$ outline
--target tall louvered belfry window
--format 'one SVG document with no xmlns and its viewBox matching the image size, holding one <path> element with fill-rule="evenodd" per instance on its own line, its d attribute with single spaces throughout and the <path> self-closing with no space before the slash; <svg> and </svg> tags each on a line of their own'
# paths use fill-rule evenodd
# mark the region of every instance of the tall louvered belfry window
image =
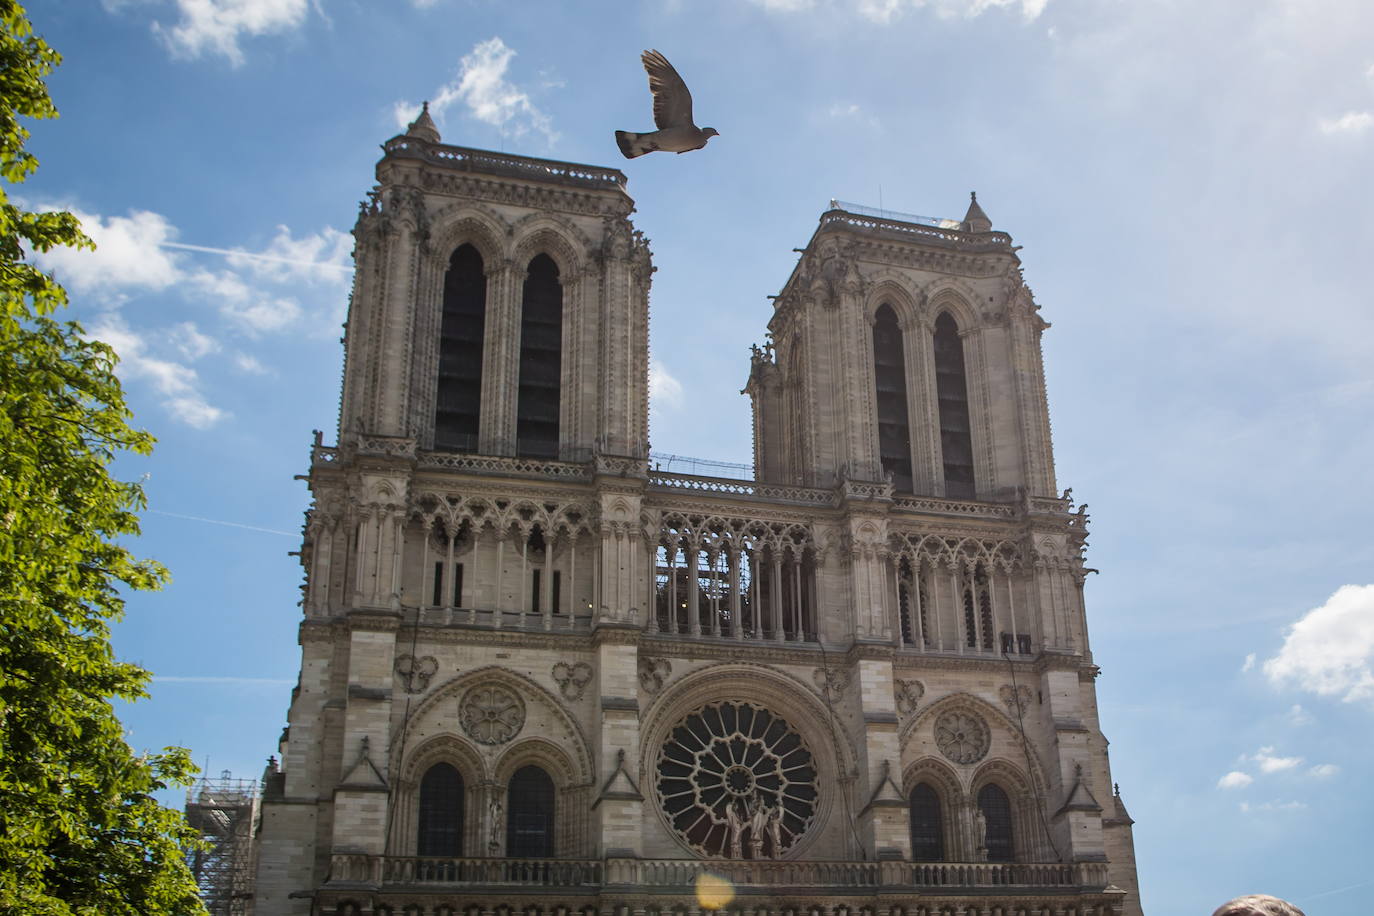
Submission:
<svg viewBox="0 0 1374 916">
<path fill-rule="evenodd" d="M 417 854 L 421 856 L 457 857 L 462 855 L 462 839 L 464 815 L 464 784 L 459 770 L 447 763 L 438 763 L 428 769 L 421 780 L 419 800 L 419 827 Z"/>
<path fill-rule="evenodd" d="M 912 856 L 914 861 L 943 861 L 944 855 L 942 814 L 939 796 L 929 784 L 922 782 L 913 789 L 910 796 L 910 825 Z"/>
<path fill-rule="evenodd" d="M 540 254 L 531 260 L 523 287 L 517 415 L 517 456 L 557 458 L 559 451 L 559 429 L 561 373 L 562 289 L 557 265 L 547 254 Z"/>
<path fill-rule="evenodd" d="M 465 452 L 476 451 L 479 428 L 486 301 L 486 281 L 482 256 L 471 244 L 464 244 L 453 253 L 444 281 L 434 444 L 436 449 Z"/>
<path fill-rule="evenodd" d="M 509 784 L 507 811 L 507 856 L 514 858 L 548 858 L 554 856 L 554 833 L 555 793 L 553 781 L 540 766 L 528 765 L 516 771 Z"/>
<path fill-rule="evenodd" d="M 883 304 L 877 309 L 873 326 L 873 349 L 880 462 L 883 474 L 891 474 L 897 491 L 911 492 L 913 485 L 905 361 L 901 331 L 895 313 L 889 305 Z"/>
<path fill-rule="evenodd" d="M 996 784 L 988 783 L 981 788 L 977 797 L 977 804 L 985 820 L 986 828 L 985 843 L 989 862 L 1010 862 L 1014 860 L 1014 848 L 1012 832 L 1012 814 L 1010 801 L 1005 791 Z"/>
<path fill-rule="evenodd" d="M 935 322 L 934 349 L 943 466 L 944 490 L 946 496 L 957 498 L 972 498 L 976 496 L 968 396 L 963 345 L 957 324 L 949 312 L 942 312 Z"/>
</svg>

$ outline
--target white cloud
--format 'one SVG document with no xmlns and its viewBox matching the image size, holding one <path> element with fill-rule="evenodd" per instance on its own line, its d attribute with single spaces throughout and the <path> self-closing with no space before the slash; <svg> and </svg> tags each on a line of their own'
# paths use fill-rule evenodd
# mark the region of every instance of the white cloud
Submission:
<svg viewBox="0 0 1374 916">
<path fill-rule="evenodd" d="M 1340 767 L 1334 764 L 1325 763 L 1313 766 L 1309 771 L 1309 775 L 1321 779 L 1332 778 L 1340 772 Z"/>
<path fill-rule="evenodd" d="M 244 301 L 226 300 L 221 306 L 221 314 L 239 329 L 251 336 L 284 330 L 297 322 L 303 313 L 301 307 L 291 298 L 254 298 Z"/>
<path fill-rule="evenodd" d="M 1309 725 L 1315 722 L 1314 717 L 1309 713 L 1299 704 L 1295 704 L 1289 709 L 1288 718 L 1290 723 L 1296 726 L 1304 726 Z"/>
<path fill-rule="evenodd" d="M 1325 134 L 1359 134 L 1374 126 L 1374 114 L 1368 111 L 1350 111 L 1336 119 L 1323 118 L 1319 119 L 1318 125 L 1321 132 Z"/>
<path fill-rule="evenodd" d="M 218 351 L 219 345 L 215 339 L 200 332 L 193 322 L 183 322 L 173 327 L 169 332 L 169 338 L 187 360 L 193 361 L 211 353 Z"/>
<path fill-rule="evenodd" d="M 651 359 L 649 371 L 649 388 L 650 398 L 658 404 L 674 408 L 680 408 L 683 404 L 683 389 L 681 384 L 658 359 Z"/>
<path fill-rule="evenodd" d="M 1322 696 L 1340 696 L 1344 701 L 1374 700 L 1374 671 L 1370 668 L 1374 659 L 1374 585 L 1346 585 L 1337 590 L 1323 605 L 1308 612 L 1288 629 L 1284 644 L 1276 656 L 1267 660 L 1263 666 L 1264 673 L 1275 687 L 1293 686 Z"/>
<path fill-rule="evenodd" d="M 90 336 L 109 344 L 120 357 L 118 371 L 123 378 L 147 380 L 163 397 L 163 405 L 174 417 L 197 429 L 208 429 L 226 416 L 224 411 L 209 404 L 199 389 L 199 380 L 195 370 L 183 364 L 152 355 L 144 338 L 130 328 L 117 313 L 104 315 L 90 331 Z"/>
<path fill-rule="evenodd" d="M 175 0 L 181 19 L 169 28 L 155 22 L 153 29 L 164 41 L 174 57 L 195 59 L 207 53 L 223 55 L 235 67 L 245 62 L 239 43 L 241 37 L 281 33 L 297 28 L 303 23 L 310 6 L 308 0 Z"/>
<path fill-rule="evenodd" d="M 1251 652 L 1246 655 L 1241 670 L 1242 673 L 1248 672 L 1253 669 L 1256 661 L 1256 653 Z"/>
<path fill-rule="evenodd" d="M 929 8 L 940 18 L 976 17 L 991 9 L 1019 6 L 1024 20 L 1031 21 L 1039 17 L 1047 6 L 1048 0 L 829 0 L 829 6 L 844 12 L 853 12 L 874 23 L 887 24 L 916 9 Z M 752 0 L 767 12 L 796 13 L 815 8 L 816 0 Z"/>
<path fill-rule="evenodd" d="M 1291 770 L 1303 764 L 1303 758 L 1299 756 L 1295 757 L 1281 757 L 1276 755 L 1274 746 L 1267 746 L 1261 748 L 1250 758 L 1259 768 L 1262 773 L 1269 774 Z"/>
<path fill-rule="evenodd" d="M 1295 800 L 1286 802 L 1272 801 L 1256 804 L 1252 804 L 1248 802 L 1241 802 L 1239 808 L 1244 813 L 1305 810 L 1308 806 L 1304 803 Z"/>
<path fill-rule="evenodd" d="M 176 229 L 161 215 L 146 211 L 131 211 L 130 216 L 105 218 L 77 210 L 72 210 L 96 245 L 96 250 L 61 247 L 33 253 L 33 260 L 42 268 L 52 273 L 63 285 L 80 294 L 117 293 L 134 289 L 162 289 L 178 281 L 179 272 L 173 258 L 161 246 L 176 237 Z M 42 206 L 43 211 L 57 209 L 50 206 Z"/>
<path fill-rule="evenodd" d="M 229 264 L 233 267 L 276 282 L 305 281 L 343 284 L 351 267 L 350 259 L 353 242 L 352 235 L 327 226 L 320 233 L 313 233 L 296 238 L 286 225 L 278 225 L 276 235 L 262 252 L 249 252 L 239 249 L 225 250 Z"/>
<path fill-rule="evenodd" d="M 233 357 L 234 366 L 241 372 L 252 375 L 269 375 L 273 373 L 255 357 L 250 354 L 242 353 L 236 353 Z"/>
<path fill-rule="evenodd" d="M 439 88 L 430 102 L 430 113 L 438 120 L 448 108 L 460 103 L 465 105 L 469 114 L 478 120 L 496 127 L 511 136 L 518 137 L 533 129 L 543 134 L 550 143 L 557 139 L 550 117 L 534 106 L 527 92 L 507 81 L 506 75 L 511 61 L 517 54 L 497 36 L 477 44 L 460 62 L 459 72 L 453 81 Z M 396 102 L 392 110 L 399 126 L 403 128 L 419 114 L 420 106 L 405 102 Z"/>
<path fill-rule="evenodd" d="M 1218 782 L 1218 788 L 1225 789 L 1235 789 L 1247 787 L 1254 781 L 1252 776 L 1241 771 L 1231 771 L 1224 775 Z"/>
</svg>

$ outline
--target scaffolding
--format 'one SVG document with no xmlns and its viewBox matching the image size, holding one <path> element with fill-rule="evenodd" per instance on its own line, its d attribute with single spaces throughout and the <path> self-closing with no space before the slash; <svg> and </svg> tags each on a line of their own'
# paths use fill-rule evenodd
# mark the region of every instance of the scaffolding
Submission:
<svg viewBox="0 0 1374 916">
<path fill-rule="evenodd" d="M 211 916 L 251 916 L 254 878 L 254 846 L 259 804 L 258 782 L 254 780 L 232 778 L 230 771 L 224 770 L 218 779 L 203 779 L 192 785 L 188 791 L 185 809 L 186 819 L 204 843 L 203 848 L 188 853 L 188 862 L 198 886 L 201 898 Z"/>
</svg>

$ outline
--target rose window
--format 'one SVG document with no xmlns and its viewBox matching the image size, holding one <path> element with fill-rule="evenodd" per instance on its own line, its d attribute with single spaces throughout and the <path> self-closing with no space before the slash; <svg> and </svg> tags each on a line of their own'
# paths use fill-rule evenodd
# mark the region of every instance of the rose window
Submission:
<svg viewBox="0 0 1374 916">
<path fill-rule="evenodd" d="M 806 831 L 815 817 L 818 796 L 815 762 L 803 740 L 787 722 L 757 704 L 733 701 L 708 704 L 687 716 L 674 727 L 660 750 L 657 765 L 657 790 L 663 811 L 676 834 L 704 856 L 738 858 L 780 858 Z"/>
<path fill-rule="evenodd" d="M 937 746 L 948 759 L 960 764 L 972 764 L 983 758 L 989 749 L 990 739 L 988 727 L 981 717 L 970 711 L 946 711 L 938 717 L 934 726 L 934 735 Z"/>
<path fill-rule="evenodd" d="M 523 726 L 526 714 L 524 704 L 520 697 L 508 688 L 497 685 L 487 685 L 473 688 L 465 696 L 460 706 L 460 720 L 465 732 L 476 741 L 490 745 L 500 744 L 509 741 L 517 735 Z"/>
</svg>

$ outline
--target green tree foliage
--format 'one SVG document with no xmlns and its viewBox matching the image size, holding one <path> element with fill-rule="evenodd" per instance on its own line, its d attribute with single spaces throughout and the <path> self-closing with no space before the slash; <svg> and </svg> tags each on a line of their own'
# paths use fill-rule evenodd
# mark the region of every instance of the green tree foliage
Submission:
<svg viewBox="0 0 1374 916">
<path fill-rule="evenodd" d="M 107 466 L 121 450 L 147 454 L 154 440 L 131 426 L 109 346 L 83 337 L 80 326 L 48 317 L 66 302 L 66 293 L 52 278 L 24 261 L 26 253 L 63 245 L 93 247 L 71 213 L 27 213 L 11 202 L 6 184 L 0 182 L 0 914 L 203 914 L 180 845 L 193 839 L 180 814 L 157 804 L 153 792 L 191 779 L 195 771 L 184 748 L 141 758 L 128 747 L 110 700 L 144 697 L 148 671 L 116 661 L 109 642 L 109 624 L 123 613 L 119 588 L 154 589 L 167 577 L 160 565 L 136 559 L 117 541 L 138 532 L 137 512 L 145 503 L 140 485 L 114 480 Z M 14 0 L 0 0 L 0 174 L 8 184 L 22 182 L 37 166 L 19 119 L 56 116 L 43 79 L 61 58 L 33 33 L 24 11 Z"/>
</svg>

